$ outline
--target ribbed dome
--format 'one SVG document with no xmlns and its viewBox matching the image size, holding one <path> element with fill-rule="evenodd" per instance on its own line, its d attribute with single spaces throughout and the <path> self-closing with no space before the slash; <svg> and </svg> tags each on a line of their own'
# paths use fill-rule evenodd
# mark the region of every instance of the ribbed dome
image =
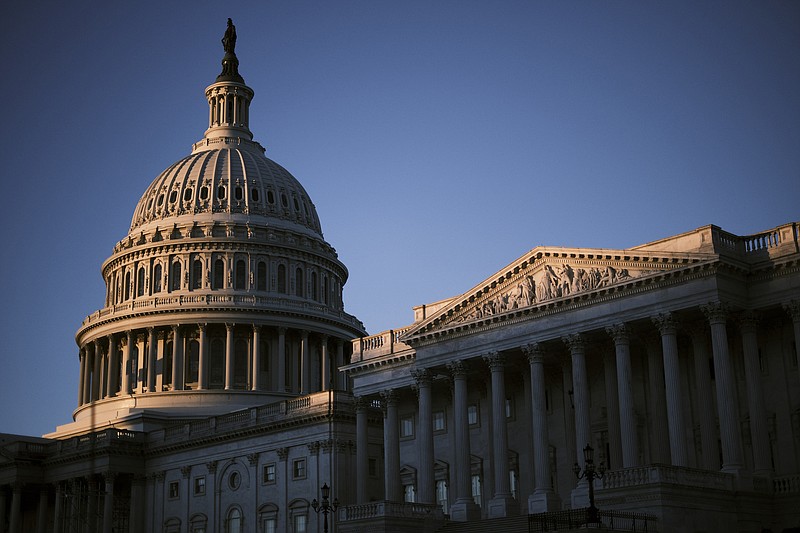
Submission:
<svg viewBox="0 0 800 533">
<path fill-rule="evenodd" d="M 218 214 L 220 219 L 229 220 L 231 214 L 247 215 L 248 222 L 258 225 L 301 225 L 321 237 L 320 222 L 313 203 L 300 183 L 284 168 L 266 157 L 250 143 L 240 147 L 232 143 L 231 147 L 198 150 L 170 166 L 153 181 L 139 201 L 132 219 L 130 232 L 154 222 L 163 226 L 167 219 L 194 218 L 203 213 Z"/>
</svg>

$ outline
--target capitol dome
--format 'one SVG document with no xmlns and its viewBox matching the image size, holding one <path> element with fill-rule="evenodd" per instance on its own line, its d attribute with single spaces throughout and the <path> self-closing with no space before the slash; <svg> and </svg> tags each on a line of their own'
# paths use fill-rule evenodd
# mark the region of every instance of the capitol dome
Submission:
<svg viewBox="0 0 800 533">
<path fill-rule="evenodd" d="M 59 428 L 58 436 L 69 436 L 90 427 L 144 428 L 155 423 L 167 425 L 333 389 L 346 390 L 349 382 L 335 370 L 349 360 L 352 338 L 366 334 L 360 321 L 345 312 L 341 292 L 349 274 L 332 246 L 324 240 L 316 209 L 306 190 L 286 169 L 266 157 L 264 148 L 254 140 L 249 125 L 249 107 L 254 93 L 239 73 L 234 39 L 225 43 L 222 74 L 204 92 L 209 105 L 209 125 L 202 139 L 193 144 L 191 154 L 168 167 L 148 186 L 135 208 L 128 234 L 114 246 L 113 253 L 101 266 L 107 290 L 103 307 L 86 318 L 76 335 L 81 368 L 75 422 Z"/>
</svg>

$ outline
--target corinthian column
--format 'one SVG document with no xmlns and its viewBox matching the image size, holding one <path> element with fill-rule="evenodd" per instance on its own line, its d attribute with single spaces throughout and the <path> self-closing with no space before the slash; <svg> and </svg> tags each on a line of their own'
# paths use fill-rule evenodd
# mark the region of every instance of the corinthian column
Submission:
<svg viewBox="0 0 800 533">
<path fill-rule="evenodd" d="M 78 406 L 80 407 L 84 403 L 84 391 L 85 375 L 87 360 L 86 349 L 82 347 L 79 351 L 79 357 L 80 367 L 79 376 L 78 399 Z"/>
<path fill-rule="evenodd" d="M 528 497 L 528 513 L 536 513 L 556 511 L 561 505 L 551 487 L 549 453 L 549 439 L 546 404 L 544 366 L 545 349 L 538 343 L 534 343 L 522 346 L 522 350 L 529 361 L 531 381 L 530 389 L 532 410 L 532 426 L 534 461 L 534 473 L 535 477 L 534 492 Z"/>
<path fill-rule="evenodd" d="M 397 404 L 397 393 L 393 390 L 388 390 L 381 393 L 383 401 L 384 421 L 385 478 L 385 498 L 387 501 L 398 502 L 402 502 L 402 495 L 400 483 L 400 473 L 399 434 Z"/>
<path fill-rule="evenodd" d="M 208 354 L 207 331 L 207 324 L 202 323 L 197 325 L 199 330 L 198 339 L 198 390 L 202 390 L 208 388 Z"/>
<path fill-rule="evenodd" d="M 173 333 L 173 343 L 172 366 L 172 387 L 173 391 L 182 390 L 184 389 L 184 373 L 183 368 L 184 364 L 184 343 L 182 333 L 179 325 L 175 325 L 172 327 Z"/>
<path fill-rule="evenodd" d="M 627 327 L 623 324 L 617 324 L 605 329 L 613 339 L 615 344 L 620 426 L 623 464 L 625 468 L 637 466 L 639 457 L 638 442 L 636 427 L 636 420 L 634 407 L 632 381 L 632 373 L 630 357 L 630 339 Z"/>
<path fill-rule="evenodd" d="M 117 378 L 118 374 L 117 370 L 118 366 L 117 349 L 116 341 L 113 334 L 109 334 L 108 337 L 109 350 L 108 357 L 107 383 L 106 396 L 108 397 L 112 397 L 116 395 L 117 387 Z"/>
<path fill-rule="evenodd" d="M 356 418 L 356 504 L 364 504 L 368 502 L 367 484 L 368 474 L 368 412 L 369 402 L 363 397 L 354 397 L 354 403 Z"/>
<path fill-rule="evenodd" d="M 669 434 L 671 461 L 674 466 L 688 466 L 688 459 L 686 445 L 686 436 L 682 405 L 682 396 L 680 384 L 680 371 L 678 355 L 677 334 L 677 324 L 671 313 L 663 313 L 652 318 L 654 325 L 658 328 L 661 335 L 664 367 L 664 375 L 667 404 L 667 417 Z"/>
<path fill-rule="evenodd" d="M 99 339 L 94 339 L 94 367 L 93 369 L 91 398 L 93 402 L 101 399 L 102 366 L 103 354 L 101 345 Z"/>
<path fill-rule="evenodd" d="M 749 312 L 740 317 L 739 321 L 742 338 L 742 343 L 748 399 L 748 406 L 754 467 L 753 473 L 760 476 L 769 476 L 772 470 L 771 466 L 769 438 L 763 395 L 758 351 L 757 320 L 755 313 Z"/>
<path fill-rule="evenodd" d="M 700 425 L 702 456 L 701 467 L 711 470 L 719 470 L 719 446 L 716 433 L 716 418 L 714 412 L 708 352 L 708 331 L 705 325 L 695 326 L 689 329 L 693 348 L 693 355 L 697 409 Z"/>
<path fill-rule="evenodd" d="M 589 392 L 585 358 L 585 343 L 582 334 L 573 334 L 562 338 L 569 348 L 572 361 L 572 378 L 575 419 L 576 462 L 583 465 L 583 447 L 591 442 L 591 433 L 589 403 Z"/>
<path fill-rule="evenodd" d="M 428 369 L 421 368 L 413 369 L 411 373 L 416 382 L 419 397 L 418 402 L 418 437 L 417 441 L 419 458 L 418 471 L 418 502 L 430 504 L 435 503 L 434 459 L 434 450 L 432 424 L 432 378 Z"/>
<path fill-rule="evenodd" d="M 451 520 L 456 521 L 470 521 L 480 518 L 480 510 L 473 500 L 471 493 L 471 470 L 470 441 L 468 419 L 468 406 L 467 373 L 466 364 L 462 361 L 455 361 L 448 364 L 447 367 L 453 379 L 453 401 L 455 441 L 455 473 L 456 482 L 455 501 L 450 510 Z"/>
<path fill-rule="evenodd" d="M 728 345 L 726 325 L 727 306 L 721 302 L 713 302 L 701 307 L 709 322 L 711 330 L 713 357 L 716 381 L 717 403 L 718 407 L 723 459 L 722 472 L 737 473 L 743 469 L 743 455 L 739 424 L 739 417 L 736 386 Z"/>
<path fill-rule="evenodd" d="M 252 350 L 252 361 L 251 365 L 253 376 L 252 374 L 251 386 L 252 390 L 256 391 L 262 389 L 261 376 L 260 345 L 261 343 L 260 338 L 261 326 L 257 325 L 253 325 Z"/>
<path fill-rule="evenodd" d="M 147 353 L 148 360 L 147 369 L 147 391 L 152 392 L 156 391 L 156 357 L 157 355 L 156 350 L 157 348 L 155 330 L 153 327 L 148 328 Z"/>
<path fill-rule="evenodd" d="M 795 353 L 797 359 L 798 375 L 795 377 L 800 377 L 800 301 L 793 300 L 783 305 L 784 309 L 790 314 L 793 322 L 794 335 L 796 348 Z"/>
<path fill-rule="evenodd" d="M 234 388 L 233 378 L 234 370 L 234 339 L 233 332 L 234 324 L 226 323 L 226 342 L 225 365 L 225 390 L 230 390 Z"/>
<path fill-rule="evenodd" d="M 483 360 L 489 367 L 491 371 L 492 395 L 492 415 L 494 487 L 494 495 L 488 504 L 488 517 L 492 518 L 509 516 L 517 514 L 517 509 L 509 488 L 508 447 L 506 416 L 506 402 L 504 368 L 505 362 L 505 356 L 497 352 L 491 352 L 483 356 Z"/>
<path fill-rule="evenodd" d="M 131 365 L 131 355 L 135 338 L 132 331 L 128 330 L 126 335 L 123 339 L 125 343 L 123 347 L 123 358 L 121 368 L 121 394 L 126 395 L 131 393 L 130 381 Z"/>
</svg>

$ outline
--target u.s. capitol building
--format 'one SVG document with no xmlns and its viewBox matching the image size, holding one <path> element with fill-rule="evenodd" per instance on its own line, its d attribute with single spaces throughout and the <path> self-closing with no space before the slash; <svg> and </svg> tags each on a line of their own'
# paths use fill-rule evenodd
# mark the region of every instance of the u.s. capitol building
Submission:
<svg viewBox="0 0 800 533">
<path fill-rule="evenodd" d="M 558 531 L 587 525 L 655 531 L 776 531 L 800 525 L 800 226 L 793 222 L 749 236 L 736 236 L 712 225 L 624 250 L 538 246 L 454 298 L 415 307 L 413 324 L 369 336 L 358 319 L 345 312 L 341 294 L 349 272 L 324 237 L 314 204 L 298 180 L 267 156 L 250 131 L 249 108 L 254 92 L 239 74 L 234 26 L 228 22 L 222 72 L 206 90 L 210 125 L 189 155 L 170 166 L 147 187 L 133 213 L 130 229 L 101 267 L 107 291 L 102 307 L 84 320 L 76 336 L 80 369 L 74 420 L 42 438 L 0 434 L 0 532 L 322 532 L 326 525 L 333 531 L 458 531 L 459 524 L 487 520 L 485 528 Z M 321 500 L 321 486 L 330 487 L 330 498 Z"/>
</svg>

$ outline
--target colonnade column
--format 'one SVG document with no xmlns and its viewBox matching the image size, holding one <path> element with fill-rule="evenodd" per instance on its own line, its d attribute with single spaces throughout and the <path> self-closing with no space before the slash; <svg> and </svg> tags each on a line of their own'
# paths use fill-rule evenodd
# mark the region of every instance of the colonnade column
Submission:
<svg viewBox="0 0 800 533">
<path fill-rule="evenodd" d="M 199 330 L 198 337 L 198 390 L 208 389 L 208 357 L 207 334 L 207 324 L 203 323 L 197 325 Z"/>
<path fill-rule="evenodd" d="M 113 334 L 108 334 L 108 341 L 109 346 L 108 351 L 108 361 L 107 384 L 107 397 L 111 397 L 116 396 L 118 385 L 117 381 L 119 365 L 117 343 Z"/>
<path fill-rule="evenodd" d="M 114 484 L 116 473 L 112 472 L 105 473 L 105 482 L 104 501 L 103 512 L 102 533 L 112 533 L 113 517 L 113 508 Z"/>
<path fill-rule="evenodd" d="M 347 383 L 347 376 L 345 373 L 338 370 L 339 366 L 345 364 L 344 357 L 343 341 L 340 339 L 336 339 L 336 365 L 334 365 L 334 382 L 338 383 L 337 388 L 343 391 L 348 390 Z"/>
<path fill-rule="evenodd" d="M 492 397 L 492 422 L 493 444 L 494 494 L 488 505 L 488 517 L 492 518 L 509 516 L 517 514 L 517 509 L 509 488 L 508 447 L 506 412 L 505 377 L 504 375 L 505 355 L 495 352 L 491 352 L 483 356 L 483 360 L 489 367 L 491 371 Z"/>
<path fill-rule="evenodd" d="M 147 388 L 148 392 L 152 392 L 156 391 L 156 370 L 157 348 L 155 327 L 146 328 L 148 332 L 147 343 L 147 356 L 148 360 L 147 371 Z"/>
<path fill-rule="evenodd" d="M 85 403 L 84 397 L 87 359 L 87 352 L 85 348 L 81 348 L 79 351 L 79 359 L 80 365 L 79 376 L 78 399 L 78 405 L 79 407 Z"/>
<path fill-rule="evenodd" d="M 677 323 L 672 313 L 664 313 L 651 318 L 661 334 L 666 398 L 667 416 L 669 435 L 671 464 L 677 466 L 688 466 L 688 458 L 686 444 L 686 436 L 682 405 L 682 396 L 680 384 L 680 371 L 677 340 Z"/>
<path fill-rule="evenodd" d="M 172 390 L 175 391 L 184 389 L 184 345 L 183 336 L 179 325 L 173 325 L 172 329 L 173 333 L 172 375 Z"/>
<path fill-rule="evenodd" d="M 260 338 L 261 330 L 261 326 L 257 325 L 253 325 L 252 350 L 252 362 L 251 366 L 253 375 L 252 380 L 251 387 L 253 391 L 261 390 L 262 386 L 261 379 L 261 371 L 260 348 L 261 342 Z"/>
<path fill-rule="evenodd" d="M 132 347 L 134 340 L 133 332 L 129 329 L 125 338 L 124 336 L 125 343 L 123 349 L 123 359 L 121 367 L 121 394 L 127 395 L 131 393 L 130 386 L 130 366 Z"/>
<path fill-rule="evenodd" d="M 91 400 L 96 401 L 100 399 L 101 387 L 101 374 L 103 354 L 99 339 L 95 339 L 93 344 L 94 346 L 94 354 L 91 393 Z"/>
<path fill-rule="evenodd" d="M 717 403 L 718 407 L 723 459 L 722 472 L 737 473 L 743 469 L 743 456 L 740 432 L 736 387 L 728 345 L 726 325 L 727 307 L 724 303 L 716 301 L 700 307 L 709 321 L 711 332 L 713 357 L 716 381 Z"/>
<path fill-rule="evenodd" d="M 277 365 L 277 390 L 281 392 L 286 392 L 286 358 L 285 341 L 286 327 L 279 327 L 278 330 Z"/>
<path fill-rule="evenodd" d="M 330 364 L 328 350 L 328 336 L 323 335 L 321 341 L 321 359 L 320 363 L 321 369 L 320 368 L 321 376 L 321 390 L 326 391 L 334 387 L 332 386 L 331 379 Z"/>
<path fill-rule="evenodd" d="M 234 324 L 226 323 L 226 342 L 225 365 L 225 384 L 224 386 L 225 390 L 229 390 L 233 389 L 234 340 L 233 332 Z"/>
<path fill-rule="evenodd" d="M 786 312 L 790 314 L 793 322 L 795 345 L 796 346 L 795 353 L 797 359 L 798 377 L 800 377 L 800 301 L 793 300 L 783 305 Z"/>
<path fill-rule="evenodd" d="M 309 380 L 310 376 L 309 362 L 310 358 L 309 341 L 309 331 L 305 330 L 301 330 L 301 350 L 300 373 L 300 390 L 301 394 L 308 394 L 310 390 Z"/>
<path fill-rule="evenodd" d="M 583 448 L 591 442 L 591 435 L 588 380 L 585 357 L 585 343 L 583 335 L 578 333 L 562 337 L 562 341 L 568 346 L 571 356 L 573 401 L 574 405 L 575 439 L 575 462 L 583 465 Z M 588 506 L 588 483 L 582 479 L 572 492 L 571 501 L 573 508 Z"/>
<path fill-rule="evenodd" d="M 616 358 L 617 385 L 619 405 L 620 430 L 623 466 L 625 468 L 637 466 L 639 462 L 639 454 L 636 419 L 634 406 L 632 380 L 632 373 L 630 355 L 630 340 L 628 328 L 625 324 L 616 324 L 605 329 L 614 341 Z"/>
<path fill-rule="evenodd" d="M 384 419 L 385 490 L 385 499 L 389 501 L 398 502 L 402 502 L 402 496 L 400 484 L 400 473 L 399 434 L 397 404 L 397 393 L 393 390 L 388 390 L 381 393 L 383 401 Z"/>
<path fill-rule="evenodd" d="M 21 491 L 21 487 L 19 483 L 12 484 L 12 497 L 9 521 L 9 533 L 22 533 L 21 528 L 21 500 L 22 496 Z"/>
<path fill-rule="evenodd" d="M 554 511 L 560 509 L 560 503 L 552 489 L 549 456 L 549 437 L 546 406 L 544 364 L 545 350 L 539 342 L 522 346 L 522 350 L 528 359 L 530 370 L 530 388 L 532 411 L 533 454 L 534 462 L 534 492 L 528 497 L 528 513 L 536 513 Z"/>
<path fill-rule="evenodd" d="M 766 410 L 764 404 L 758 348 L 757 327 L 757 317 L 753 312 L 747 312 L 741 317 L 739 322 L 741 330 L 749 415 L 752 449 L 754 465 L 753 473 L 760 476 L 769 476 L 772 471 L 770 457 L 769 435 L 766 420 Z"/>
<path fill-rule="evenodd" d="M 418 433 L 417 440 L 419 460 L 417 473 L 418 502 L 429 504 L 435 503 L 434 459 L 434 451 L 432 425 L 432 379 L 428 369 L 418 368 L 410 372 L 416 383 L 418 394 Z"/>
<path fill-rule="evenodd" d="M 104 399 L 106 396 L 106 387 L 108 371 L 108 362 L 109 352 L 103 353 L 101 348 L 102 355 L 100 362 L 100 371 L 98 375 L 99 386 L 98 399 Z"/>
<path fill-rule="evenodd" d="M 455 361 L 448 363 L 447 367 L 453 379 L 453 402 L 455 443 L 455 474 L 456 482 L 455 501 L 450 510 L 451 519 L 455 521 L 470 521 L 480 518 L 480 510 L 473 500 L 471 493 L 471 462 L 468 414 L 467 370 L 465 361 Z"/>
<path fill-rule="evenodd" d="M 48 485 L 42 485 L 40 488 L 38 507 L 37 512 L 37 533 L 46 533 L 48 511 L 49 489 Z"/>
<path fill-rule="evenodd" d="M 63 499 L 64 501 L 64 491 L 62 482 L 56 482 L 54 509 L 54 514 L 53 533 L 61 533 L 62 529 Z"/>
<path fill-rule="evenodd" d="M 84 348 L 85 352 L 84 379 L 83 403 L 85 404 L 92 401 L 92 397 L 91 393 L 92 387 L 92 377 L 94 362 L 94 356 L 95 350 L 94 343 L 87 343 L 87 344 Z"/>
<path fill-rule="evenodd" d="M 714 415 L 712 391 L 709 364 L 707 330 L 705 325 L 693 327 L 689 330 L 693 348 L 693 356 L 697 410 L 699 416 L 702 453 L 702 459 L 701 466 L 706 469 L 715 470 L 719 469 L 719 447 L 716 435 L 716 420 Z"/>
<path fill-rule="evenodd" d="M 644 336 L 647 360 L 649 389 L 648 394 L 648 423 L 650 435 L 650 453 L 651 463 L 662 463 L 666 464 L 670 462 L 669 439 L 668 429 L 663 422 L 667 418 L 666 403 L 666 395 L 664 381 L 664 363 L 662 353 L 662 342 L 659 335 L 648 333 Z"/>
<path fill-rule="evenodd" d="M 356 415 L 356 504 L 368 503 L 367 480 L 369 476 L 368 469 L 368 412 L 369 402 L 363 397 L 355 397 L 354 404 Z"/>
<path fill-rule="evenodd" d="M 609 469 L 622 467 L 622 451 L 620 437 L 619 398 L 617 382 L 616 355 L 613 348 L 603 347 L 603 359 L 605 394 L 607 407 L 606 412 L 608 432 L 609 455 L 606 459 L 606 464 Z"/>
</svg>

